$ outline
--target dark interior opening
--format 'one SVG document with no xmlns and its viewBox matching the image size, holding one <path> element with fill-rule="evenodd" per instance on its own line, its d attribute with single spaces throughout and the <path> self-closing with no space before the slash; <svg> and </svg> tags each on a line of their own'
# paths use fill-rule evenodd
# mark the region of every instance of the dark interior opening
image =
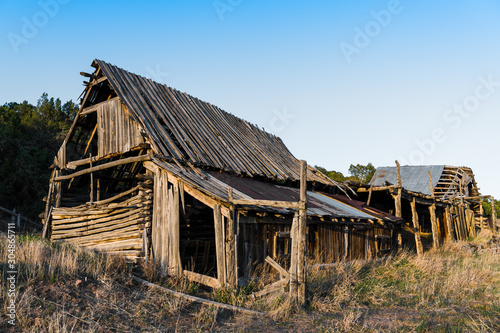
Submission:
<svg viewBox="0 0 500 333">
<path fill-rule="evenodd" d="M 186 193 L 185 194 L 185 213 L 181 214 L 180 225 L 180 253 L 183 269 L 210 276 L 217 277 L 214 217 L 213 209 Z"/>
</svg>

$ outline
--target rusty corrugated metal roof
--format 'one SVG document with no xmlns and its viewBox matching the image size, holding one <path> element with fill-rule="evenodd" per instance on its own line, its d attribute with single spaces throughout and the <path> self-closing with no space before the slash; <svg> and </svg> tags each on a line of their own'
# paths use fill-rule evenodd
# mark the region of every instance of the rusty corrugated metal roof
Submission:
<svg viewBox="0 0 500 333">
<path fill-rule="evenodd" d="M 152 159 L 157 165 L 175 174 L 176 176 L 193 185 L 197 188 L 212 195 L 223 201 L 228 201 L 228 189 L 232 187 L 234 199 L 241 199 L 272 200 L 281 201 L 298 201 L 300 197 L 300 190 L 296 188 L 281 186 L 257 180 L 232 175 L 222 172 L 197 170 L 183 169 L 170 163 L 167 163 L 157 159 Z M 307 191 L 307 214 L 316 216 L 334 218 L 349 218 L 367 220 L 375 220 L 398 221 L 400 220 L 391 215 L 369 210 L 362 208 L 362 203 L 350 199 L 340 195 L 337 196 Z M 294 210 L 255 206 L 249 206 L 250 210 L 278 213 L 293 213 Z M 205 175 L 203 179 L 199 176 L 201 174 Z"/>
</svg>

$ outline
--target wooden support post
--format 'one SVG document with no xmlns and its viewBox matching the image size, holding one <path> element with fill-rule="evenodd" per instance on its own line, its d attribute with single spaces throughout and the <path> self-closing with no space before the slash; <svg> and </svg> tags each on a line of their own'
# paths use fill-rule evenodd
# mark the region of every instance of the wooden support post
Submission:
<svg viewBox="0 0 500 333">
<path fill-rule="evenodd" d="M 498 231 L 497 220 L 495 202 L 495 200 L 493 196 L 491 196 L 492 217 L 493 230 L 492 228 L 492 230 L 494 235 L 496 235 Z"/>
<path fill-rule="evenodd" d="M 400 169 L 400 165 L 398 161 L 396 159 L 395 164 L 396 162 L 397 180 L 397 194 L 395 198 L 395 216 L 398 217 L 402 218 L 402 201 L 401 203 L 402 195 L 402 183 Z M 397 238 L 398 250 L 402 250 L 402 240 L 401 227 L 400 227 L 396 229 L 397 234 Z"/>
<path fill-rule="evenodd" d="M 147 228 L 144 228 L 143 233 L 143 250 L 145 257 L 145 266 L 146 268 L 148 264 L 149 254 L 149 249 L 147 232 Z"/>
<path fill-rule="evenodd" d="M 454 226 L 453 219 L 450 209 L 451 210 L 449 205 L 448 204 L 445 208 L 445 212 L 447 227 L 448 231 L 447 235 L 447 239 L 451 240 L 455 240 L 457 238 L 453 235 L 455 234 L 454 230 Z"/>
<path fill-rule="evenodd" d="M 463 197 L 464 197 L 463 193 L 462 180 L 460 180 L 459 183 L 459 190 L 460 200 L 459 209 L 460 223 L 459 223 L 463 233 L 463 240 L 466 240 L 469 235 L 468 232 L 467 223 L 465 213 Z"/>
<path fill-rule="evenodd" d="M 431 195 L 433 199 L 433 203 L 429 208 L 431 222 L 431 226 L 433 239 L 433 247 L 437 248 L 439 245 L 439 238 L 437 222 L 436 215 L 435 210 L 436 212 L 436 207 L 434 201 L 435 196 L 434 193 L 433 188 L 431 171 L 429 170 L 428 175 L 429 173 L 429 183 Z"/>
<path fill-rule="evenodd" d="M 94 200 L 94 181 L 93 172 L 91 172 L 90 175 L 90 202 L 92 203 Z M 92 163 L 92 155 L 90 152 L 90 166 L 91 170 L 93 166 Z"/>
<path fill-rule="evenodd" d="M 166 172 L 160 170 L 160 182 L 159 186 L 161 194 L 160 201 L 160 206 L 158 207 L 160 216 L 158 221 L 159 225 L 160 233 L 158 239 L 158 244 L 160 253 L 160 263 L 163 276 L 164 275 L 168 275 L 169 271 L 169 244 L 170 242 L 168 230 L 169 216 L 169 210 L 170 208 L 168 202 L 169 202 L 168 177 Z"/>
<path fill-rule="evenodd" d="M 170 267 L 173 268 L 173 274 L 177 276 L 182 276 L 182 266 L 180 256 L 180 214 L 179 197 L 179 193 L 178 184 L 174 183 L 169 192 L 169 217 L 168 221 L 169 231 L 169 236 L 170 245 L 169 243 L 170 253 Z"/>
<path fill-rule="evenodd" d="M 236 268 L 235 233 L 234 234 L 235 227 L 235 221 L 230 218 L 225 218 L 222 220 L 226 220 L 227 224 L 225 227 L 226 229 L 225 249 L 226 267 L 226 276 L 227 282 L 226 280 L 227 285 L 233 287 L 237 287 L 237 275 Z"/>
<path fill-rule="evenodd" d="M 62 184 L 61 182 L 57 182 L 55 186 L 55 198 L 54 207 L 57 208 L 61 206 L 62 196 Z M 57 178 L 60 174 L 60 170 L 56 170 L 55 173 L 55 178 Z"/>
<path fill-rule="evenodd" d="M 214 214 L 215 239 L 216 250 L 217 270 L 217 277 L 221 286 L 226 286 L 226 270 L 224 245 L 223 228 L 223 224 L 221 210 L 220 206 L 218 204 L 214 204 L 213 208 Z"/>
<path fill-rule="evenodd" d="M 349 250 L 349 226 L 347 225 L 346 224 L 343 228 L 343 234 L 344 238 L 343 247 L 343 260 L 347 262 Z"/>
<path fill-rule="evenodd" d="M 484 225 L 484 221 L 483 214 L 484 216 L 484 211 L 482 203 L 482 201 L 481 199 L 479 203 L 480 209 L 480 230 L 483 230 Z"/>
<path fill-rule="evenodd" d="M 305 263 L 306 245 L 306 234 L 307 212 L 306 208 L 307 196 L 307 164 L 305 160 L 300 160 L 300 202 L 304 208 L 299 209 L 298 232 L 299 243 L 297 263 L 298 296 L 299 305 L 305 305 L 306 297 L 306 267 Z"/>
<path fill-rule="evenodd" d="M 369 189 L 369 193 L 368 198 L 366 205 L 369 206 L 371 202 L 372 195 L 373 189 L 373 184 L 372 184 Z"/>
<path fill-rule="evenodd" d="M 296 211 L 292 222 L 291 231 L 291 247 L 290 270 L 290 297 L 294 300 L 297 296 L 297 263 L 298 241 L 298 225 L 299 213 Z"/>
<path fill-rule="evenodd" d="M 415 198 L 414 196 L 411 203 L 410 203 L 412 211 L 412 221 L 414 230 L 414 234 L 416 246 L 417 253 L 419 256 L 423 254 L 423 248 L 421 240 L 420 229 L 418 217 L 418 214 L 416 210 L 416 205 Z"/>
<path fill-rule="evenodd" d="M 306 233 L 307 213 L 306 209 L 307 195 L 307 178 L 306 180 L 307 165 L 306 161 L 302 160 L 300 162 L 300 209 L 293 219 L 291 235 L 292 241 L 292 247 L 290 271 L 290 295 L 292 299 L 296 300 L 299 305 L 305 305 L 306 295 L 306 267 L 305 263 L 306 243 Z"/>
</svg>

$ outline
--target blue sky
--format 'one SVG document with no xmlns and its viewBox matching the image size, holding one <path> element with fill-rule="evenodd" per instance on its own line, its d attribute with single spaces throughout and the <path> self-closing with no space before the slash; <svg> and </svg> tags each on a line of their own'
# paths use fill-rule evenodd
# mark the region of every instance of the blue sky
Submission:
<svg viewBox="0 0 500 333">
<path fill-rule="evenodd" d="M 346 173 L 350 164 L 370 162 L 376 166 L 394 165 L 396 158 L 403 164 L 433 164 L 466 165 L 473 169 L 482 193 L 500 197 L 498 138 L 500 122 L 500 2 L 491 0 L 459 1 L 283 1 L 212 0 L 204 1 L 125 1 L 117 2 L 61 0 L 24 1 L 5 0 L 0 3 L 0 103 L 27 100 L 34 104 L 43 92 L 63 100 L 77 99 L 83 89 L 80 71 L 91 71 L 90 63 L 97 58 L 171 86 L 216 105 L 281 137 L 295 156 L 316 165 Z"/>
</svg>

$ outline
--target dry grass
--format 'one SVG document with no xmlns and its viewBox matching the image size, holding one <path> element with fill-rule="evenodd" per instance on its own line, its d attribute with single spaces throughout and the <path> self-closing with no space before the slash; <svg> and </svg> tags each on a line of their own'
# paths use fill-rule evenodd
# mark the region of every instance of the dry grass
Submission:
<svg viewBox="0 0 500 333">
<path fill-rule="evenodd" d="M 67 245 L 50 243 L 35 237 L 22 237 L 17 240 L 16 255 L 19 265 L 16 330 L 31 332 L 99 332 L 230 331 L 234 332 L 265 331 L 373 332 L 378 331 L 431 332 L 500 332 L 500 256 L 487 253 L 471 253 L 462 242 L 446 243 L 441 249 L 429 251 L 421 258 L 404 250 L 391 260 L 375 262 L 341 262 L 332 268 L 309 270 L 308 275 L 308 305 L 306 309 L 298 307 L 284 294 L 273 294 L 257 299 L 250 296 L 263 285 L 263 280 L 256 280 L 245 288 L 211 290 L 182 279 L 162 278 L 157 266 L 151 265 L 143 269 L 144 278 L 172 289 L 223 302 L 267 312 L 267 316 L 261 318 L 238 314 L 170 297 L 161 292 L 133 285 L 130 278 L 131 268 L 121 261 Z M 8 300 L 4 286 L 6 265 L 2 263 L 0 274 L 3 282 L 0 294 L 3 314 Z M 6 240 L 0 240 L 0 257 L 6 258 Z M 481 233 L 474 242 L 486 242 L 489 236 Z M 0 331 L 16 331 L 2 321 Z"/>
</svg>

